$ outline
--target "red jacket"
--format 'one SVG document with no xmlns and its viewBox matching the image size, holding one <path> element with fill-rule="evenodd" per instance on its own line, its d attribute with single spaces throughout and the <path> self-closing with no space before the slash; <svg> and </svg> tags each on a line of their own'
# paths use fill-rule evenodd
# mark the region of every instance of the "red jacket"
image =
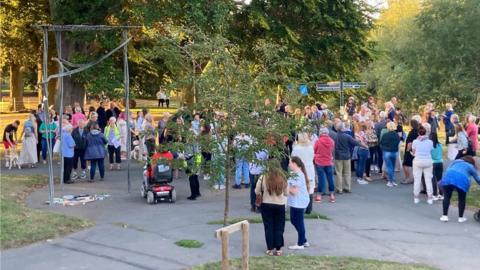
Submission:
<svg viewBox="0 0 480 270">
<path fill-rule="evenodd" d="M 315 154 L 314 159 L 314 163 L 319 166 L 333 166 L 333 153 L 335 146 L 335 144 L 332 138 L 330 138 L 328 134 L 324 134 L 326 135 L 321 135 L 314 145 L 314 152 Z"/>
</svg>

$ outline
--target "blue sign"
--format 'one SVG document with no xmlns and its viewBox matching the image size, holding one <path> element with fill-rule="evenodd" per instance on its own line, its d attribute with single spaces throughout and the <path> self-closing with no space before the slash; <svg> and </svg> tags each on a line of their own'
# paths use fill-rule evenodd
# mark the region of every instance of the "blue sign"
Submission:
<svg viewBox="0 0 480 270">
<path fill-rule="evenodd" d="M 307 96 L 308 94 L 308 89 L 307 85 L 303 84 L 304 85 L 300 85 L 299 89 L 300 93 L 304 96 Z"/>
</svg>

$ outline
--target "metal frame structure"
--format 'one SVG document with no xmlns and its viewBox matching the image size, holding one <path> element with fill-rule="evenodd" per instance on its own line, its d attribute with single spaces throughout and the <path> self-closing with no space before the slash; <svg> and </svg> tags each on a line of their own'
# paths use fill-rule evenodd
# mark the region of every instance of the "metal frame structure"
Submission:
<svg viewBox="0 0 480 270">
<path fill-rule="evenodd" d="M 41 83 L 43 87 L 43 98 L 42 100 L 44 108 L 48 111 L 45 114 L 45 123 L 47 126 L 47 132 L 50 122 L 48 108 L 48 84 L 51 79 L 59 78 L 60 104 L 60 115 L 63 116 L 63 96 L 64 92 L 63 85 L 63 77 L 78 73 L 96 65 L 110 56 L 115 52 L 123 48 L 123 63 L 125 98 L 126 106 L 127 130 L 130 130 L 130 110 L 129 87 L 128 49 L 127 45 L 131 39 L 128 35 L 129 30 L 139 29 L 141 26 L 120 26 L 98 25 L 54 25 L 42 24 L 33 26 L 43 31 L 43 75 Z M 84 64 L 74 64 L 62 58 L 62 45 L 61 41 L 63 32 L 76 32 L 79 31 L 122 31 L 122 42 L 119 46 L 100 58 L 92 62 Z M 48 32 L 54 32 L 57 46 L 57 57 L 51 59 L 59 63 L 59 73 L 48 76 Z M 51 140 L 47 140 L 49 182 L 48 180 L 49 192 L 49 203 L 53 206 L 54 192 L 53 168 L 52 157 L 53 146 L 51 145 Z M 129 193 L 131 188 L 130 173 L 130 155 L 127 155 L 127 190 Z M 127 153 L 131 152 L 131 134 L 127 131 Z M 63 157 L 61 154 L 61 170 L 60 181 L 62 186 L 64 182 L 63 175 Z M 62 131 L 62 118 L 59 122 L 60 136 Z M 71 70 L 64 66 L 70 66 Z"/>
</svg>

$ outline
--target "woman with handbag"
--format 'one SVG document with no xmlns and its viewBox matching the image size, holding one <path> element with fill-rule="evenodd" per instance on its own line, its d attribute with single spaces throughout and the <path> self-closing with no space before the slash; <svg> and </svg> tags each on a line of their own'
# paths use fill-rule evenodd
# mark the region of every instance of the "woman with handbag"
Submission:
<svg viewBox="0 0 480 270">
<path fill-rule="evenodd" d="M 283 171 L 277 166 L 271 166 L 265 175 L 261 176 L 257 182 L 255 190 L 257 207 L 260 207 L 264 226 L 267 249 L 266 254 L 269 256 L 281 256 L 284 243 L 283 235 L 285 226 L 285 210 L 287 190 L 287 183 Z"/>
</svg>

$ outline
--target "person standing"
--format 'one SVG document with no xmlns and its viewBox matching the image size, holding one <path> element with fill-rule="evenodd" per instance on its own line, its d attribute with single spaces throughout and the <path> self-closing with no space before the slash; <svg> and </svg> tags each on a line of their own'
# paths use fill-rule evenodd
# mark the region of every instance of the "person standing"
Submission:
<svg viewBox="0 0 480 270">
<path fill-rule="evenodd" d="M 315 174 L 314 159 L 315 155 L 314 150 L 314 146 L 310 140 L 307 133 L 302 132 L 298 134 L 297 138 L 297 142 L 293 145 L 292 155 L 300 158 L 305 167 L 307 179 L 309 182 L 309 187 L 308 191 L 309 197 L 309 203 L 306 209 L 306 214 L 310 214 L 312 211 L 313 194 L 315 189 Z"/>
<path fill-rule="evenodd" d="M 458 201 L 459 215 L 458 222 L 462 223 L 468 220 L 463 216 L 466 204 L 466 197 L 470 187 L 470 181 L 469 177 L 473 177 L 476 182 L 480 185 L 480 177 L 477 171 L 476 164 L 474 158 L 470 156 L 465 156 L 452 162 L 446 171 L 441 182 L 444 191 L 443 210 L 443 214 L 440 219 L 441 221 L 446 222 L 448 221 L 448 212 L 453 191 L 456 191 L 458 195 Z"/>
<path fill-rule="evenodd" d="M 264 172 L 264 164 L 261 163 L 264 162 L 269 159 L 268 158 L 268 154 L 266 150 L 262 150 L 255 153 L 256 161 L 252 162 L 249 163 L 249 176 L 251 185 L 250 186 L 250 197 L 251 211 L 253 212 L 257 212 L 259 207 L 255 205 L 255 200 L 256 196 L 255 195 L 255 191 L 257 184 L 258 179 L 259 179 Z"/>
<path fill-rule="evenodd" d="M 112 170 L 114 169 L 114 164 L 116 164 L 116 170 L 120 170 L 121 159 L 120 150 L 120 133 L 119 129 L 116 124 L 116 118 L 112 116 L 109 120 L 109 124 L 105 129 L 105 137 L 107 141 L 107 146 L 109 157 L 109 169 Z"/>
<path fill-rule="evenodd" d="M 443 155 L 442 146 L 438 139 L 437 133 L 431 133 L 430 138 L 433 143 L 433 150 L 431 151 L 431 155 L 433 163 L 433 176 L 432 180 L 433 194 L 433 201 L 439 200 L 443 200 L 443 191 L 439 182 L 442 178 L 443 172 Z"/>
<path fill-rule="evenodd" d="M 80 160 L 81 171 L 80 176 L 81 180 L 86 178 L 86 168 L 87 168 L 86 164 L 85 155 L 86 143 L 86 139 L 89 131 L 85 127 L 85 120 L 79 120 L 77 128 L 74 128 L 72 132 L 72 137 L 75 143 L 73 161 L 73 171 L 71 176 L 72 180 L 76 180 L 78 177 L 77 169 L 78 167 L 78 161 Z"/>
<path fill-rule="evenodd" d="M 93 124 L 96 123 L 102 128 L 98 120 L 98 114 L 96 112 L 92 112 L 89 117 L 89 119 L 85 127 L 87 134 Z M 103 130 L 104 128 L 106 126 L 103 126 Z"/>
<path fill-rule="evenodd" d="M 104 106 L 104 102 L 102 100 L 99 104 L 99 106 L 96 111 L 97 115 L 98 115 L 98 119 L 97 120 L 100 127 L 102 131 L 103 131 L 107 124 L 108 119 L 106 113 Z M 90 118 L 91 119 L 92 119 L 91 115 Z"/>
<path fill-rule="evenodd" d="M 458 159 L 470 153 L 468 153 L 469 147 L 469 142 L 467 134 L 464 128 L 460 123 L 456 123 L 455 125 L 454 123 L 455 129 L 455 136 L 451 139 L 450 143 L 456 143 L 458 152 L 456 157 L 454 159 Z"/>
<path fill-rule="evenodd" d="M 74 155 L 75 142 L 71 134 L 72 130 L 72 126 L 69 124 L 62 128 L 61 140 L 60 138 L 62 145 L 62 154 L 64 162 L 63 180 L 65 184 L 71 184 L 74 182 L 70 178 L 72 170 Z"/>
<path fill-rule="evenodd" d="M 421 187 L 422 179 L 422 173 L 424 176 L 427 192 L 427 204 L 433 204 L 433 189 L 432 185 L 433 171 L 433 162 L 431 157 L 431 153 L 434 148 L 433 143 L 426 134 L 427 133 L 426 129 L 422 126 L 420 126 L 418 132 L 419 136 L 413 141 L 412 146 L 412 155 L 415 157 L 413 161 L 413 167 L 414 185 L 413 189 L 414 197 L 414 203 L 417 204 L 420 202 L 419 196 Z"/>
<path fill-rule="evenodd" d="M 352 136 L 348 135 L 344 126 L 343 122 L 338 122 L 335 127 L 337 131 L 337 139 L 335 142 L 335 161 L 336 181 L 336 185 L 337 193 L 342 194 L 343 192 L 347 193 L 351 193 L 351 153 L 350 149 L 355 146 L 360 146 L 361 144 L 353 139 Z"/>
<path fill-rule="evenodd" d="M 166 107 L 168 110 L 170 103 L 170 95 L 169 91 L 165 91 L 165 99 Z"/>
<path fill-rule="evenodd" d="M 367 128 L 365 124 L 363 123 L 359 125 L 358 130 L 355 130 L 355 136 L 356 140 L 360 142 L 362 146 L 358 146 L 357 150 L 357 154 L 358 158 L 356 171 L 357 183 L 363 185 L 368 184 L 368 182 L 367 181 L 363 179 L 367 160 L 369 155 L 369 151 L 366 133 Z"/>
<path fill-rule="evenodd" d="M 385 163 L 387 171 L 387 179 L 388 181 L 387 186 L 390 187 L 397 186 L 395 179 L 395 164 L 397 157 L 397 153 L 399 150 L 399 145 L 400 139 L 397 132 L 397 125 L 393 122 L 389 122 L 387 125 L 387 132 L 380 137 L 380 146 L 383 152 L 383 159 Z"/>
<path fill-rule="evenodd" d="M 471 144 L 471 155 L 475 156 L 478 149 L 478 140 L 479 128 L 476 123 L 476 118 L 474 115 L 470 115 L 467 120 L 466 130 L 467 136 Z"/>
<path fill-rule="evenodd" d="M 128 131 L 126 119 L 126 114 L 125 112 L 121 112 L 118 119 L 117 125 L 119 129 L 120 133 L 120 145 L 121 155 L 122 159 L 125 159 L 127 156 L 127 141 Z"/>
<path fill-rule="evenodd" d="M 376 135 L 379 141 L 380 141 L 381 134 L 382 130 L 386 128 L 387 122 L 386 117 L 386 113 L 382 110 L 379 114 L 379 120 L 378 122 L 374 124 L 375 135 Z M 381 144 L 377 149 L 376 158 L 377 156 L 377 164 L 378 172 L 379 174 L 383 174 L 383 151 L 381 148 Z"/>
<path fill-rule="evenodd" d="M 163 87 L 160 87 L 159 91 L 156 94 L 156 96 L 158 100 L 158 107 L 162 106 L 161 107 L 163 108 L 164 106 L 165 100 L 166 102 L 166 95 L 164 89 L 163 91 Z"/>
<path fill-rule="evenodd" d="M 411 153 L 412 144 L 414 140 L 418 137 L 418 131 L 420 124 L 418 121 L 412 118 L 410 122 L 410 125 L 411 129 L 408 134 L 405 143 L 405 147 L 403 163 L 403 171 L 404 169 L 405 178 L 403 182 L 400 183 L 404 184 L 413 184 L 412 173 L 413 161 L 414 157 Z"/>
<path fill-rule="evenodd" d="M 9 156 L 11 153 L 16 151 L 17 139 L 17 131 L 19 124 L 20 126 L 20 122 L 19 120 L 15 120 L 12 124 L 7 125 L 4 130 L 3 137 L 3 144 L 5 149 L 5 153 L 6 167 L 9 167 Z"/>
<path fill-rule="evenodd" d="M 451 120 L 451 118 L 454 114 L 454 112 L 453 107 L 451 103 L 448 103 L 444 106 L 446 106 L 446 110 L 444 114 L 442 116 L 445 128 L 446 138 L 446 143 L 444 144 L 448 145 L 449 143 L 449 137 L 453 137 L 455 133 L 455 129 L 454 125 Z"/>
<path fill-rule="evenodd" d="M 373 164 L 377 164 L 378 158 L 378 138 L 375 132 L 373 124 L 371 121 L 368 121 L 366 125 L 367 127 L 367 131 L 365 132 L 367 145 L 368 147 L 369 152 L 369 156 L 367 159 L 365 169 L 365 173 L 366 175 L 365 180 L 369 181 L 373 181 L 372 180 L 371 176 L 372 164 L 374 168 L 376 166 Z"/>
<path fill-rule="evenodd" d="M 104 178 L 105 171 L 104 164 L 104 158 L 106 153 L 105 146 L 108 142 L 104 135 L 101 132 L 99 125 L 95 122 L 91 127 L 90 131 L 87 135 L 86 140 L 85 159 L 90 161 L 91 166 L 90 171 L 90 178 L 89 182 L 93 182 L 97 166 L 98 166 L 101 180 L 105 179 Z"/>
<path fill-rule="evenodd" d="M 47 128 L 46 121 L 42 123 L 39 130 L 42 135 L 42 155 L 43 163 L 46 164 L 47 162 L 47 154 L 48 144 L 47 140 L 48 140 L 52 149 L 55 143 L 55 132 L 57 128 L 57 124 L 56 123 L 53 119 L 52 115 L 48 116 L 51 118 L 48 126 Z"/>
<path fill-rule="evenodd" d="M 292 250 L 300 250 L 310 246 L 306 238 L 306 232 L 304 220 L 304 216 L 305 210 L 309 203 L 309 184 L 308 177 L 305 166 L 299 157 L 293 156 L 290 160 L 289 167 L 293 174 L 291 178 L 288 179 L 288 205 L 290 208 L 290 216 L 292 225 L 294 226 L 298 234 L 298 239 L 296 244 L 288 247 Z"/>
<path fill-rule="evenodd" d="M 250 188 L 249 168 L 249 164 L 245 158 L 237 158 L 235 166 L 236 166 L 235 175 L 235 183 L 233 186 L 234 189 L 241 189 L 242 177 L 244 182 L 245 188 Z M 234 145 L 239 153 L 240 156 L 243 156 L 250 146 L 252 142 L 250 136 L 247 135 L 243 133 L 236 136 L 234 141 Z"/>
<path fill-rule="evenodd" d="M 170 113 L 166 112 L 164 112 L 161 120 L 159 120 L 157 128 L 158 132 L 158 138 L 159 144 L 162 144 L 166 142 L 166 140 L 165 131 L 170 117 Z"/>
<path fill-rule="evenodd" d="M 285 208 L 287 192 L 287 182 L 281 169 L 271 166 L 265 175 L 260 177 L 256 184 L 255 190 L 255 194 L 262 198 L 260 207 L 265 234 L 265 238 L 267 246 L 266 254 L 269 256 L 281 256 L 284 243 L 283 235 L 285 226 Z"/>
<path fill-rule="evenodd" d="M 322 199 L 321 195 L 325 193 L 325 180 L 329 181 L 328 182 L 328 186 L 330 201 L 331 203 L 335 202 L 335 187 L 333 177 L 333 155 L 335 147 L 335 143 L 333 139 L 329 136 L 329 130 L 326 128 L 320 128 L 320 135 L 319 139 L 315 142 L 314 149 L 314 161 L 317 174 L 318 180 L 317 190 L 319 195 L 317 195 L 315 201 L 320 203 Z"/>
<path fill-rule="evenodd" d="M 33 168 L 38 161 L 38 157 L 36 153 L 36 147 L 38 138 L 37 127 L 36 119 L 34 113 L 29 113 L 27 121 L 24 122 L 24 124 L 22 133 L 23 137 L 23 142 L 22 147 L 19 158 L 19 163 L 23 165 L 28 163 Z"/>
<path fill-rule="evenodd" d="M 145 121 L 144 119 L 143 125 L 144 139 L 148 155 L 148 157 L 150 157 L 154 154 L 155 150 L 156 132 L 156 131 L 153 124 L 153 118 L 151 114 L 147 113 L 145 116 Z"/>
<path fill-rule="evenodd" d="M 82 112 L 82 111 L 81 107 L 75 107 L 75 112 L 72 117 L 71 123 L 72 123 L 73 128 L 76 128 L 78 125 L 79 120 L 83 120 L 85 121 L 87 120 L 85 116 Z"/>
</svg>

